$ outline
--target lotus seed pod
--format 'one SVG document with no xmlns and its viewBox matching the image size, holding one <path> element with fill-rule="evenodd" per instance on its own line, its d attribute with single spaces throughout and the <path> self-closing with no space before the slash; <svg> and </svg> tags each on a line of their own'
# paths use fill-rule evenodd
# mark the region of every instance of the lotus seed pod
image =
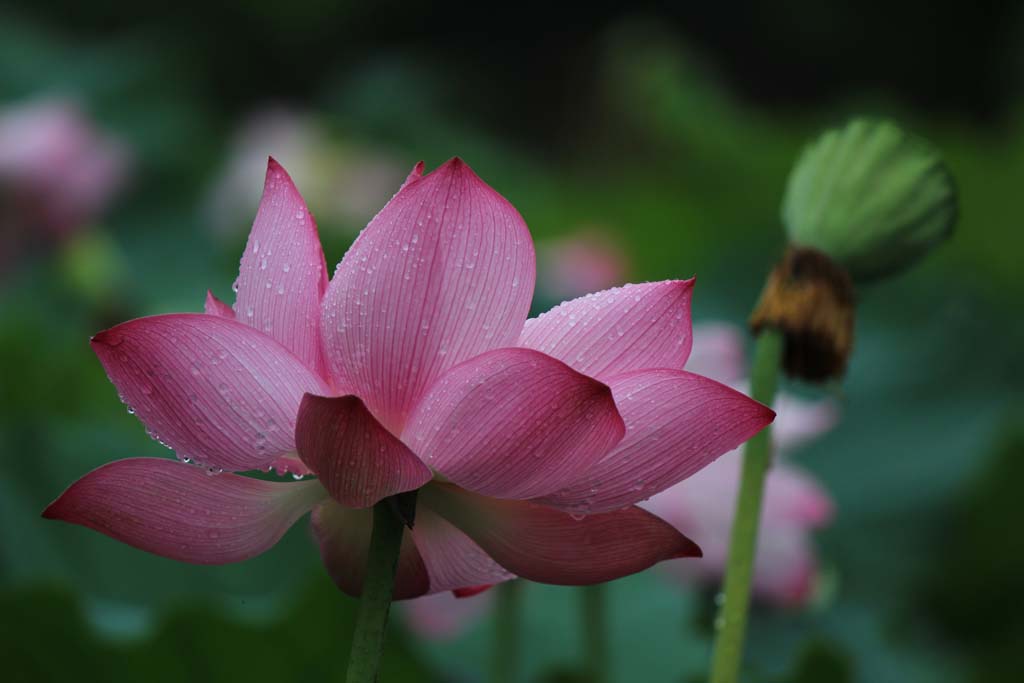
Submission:
<svg viewBox="0 0 1024 683">
<path fill-rule="evenodd" d="M 952 177 L 934 147 L 885 120 L 854 119 L 844 127 L 825 132 L 805 149 L 789 177 L 782 208 L 782 218 L 791 244 L 821 250 L 848 271 L 854 281 L 865 281 L 895 273 L 914 263 L 951 234 L 957 216 L 957 199 Z"/>
</svg>

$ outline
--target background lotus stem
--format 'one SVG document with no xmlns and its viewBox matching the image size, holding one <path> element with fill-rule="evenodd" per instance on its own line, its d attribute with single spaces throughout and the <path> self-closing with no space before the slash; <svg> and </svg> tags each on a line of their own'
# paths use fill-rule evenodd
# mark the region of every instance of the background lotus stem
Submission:
<svg viewBox="0 0 1024 683">
<path fill-rule="evenodd" d="M 518 664 L 520 657 L 521 614 L 522 590 L 521 580 L 510 580 L 497 586 L 496 623 L 493 657 L 493 683 L 516 683 L 518 679 Z"/>
<path fill-rule="evenodd" d="M 386 626 L 392 599 L 396 570 L 404 529 L 403 522 L 394 511 L 391 503 L 386 499 L 373 506 L 373 527 L 368 555 L 366 573 L 356 621 L 346 679 L 347 683 L 373 683 L 376 679 L 382 653 Z"/>
<path fill-rule="evenodd" d="M 609 679 L 609 642 L 607 628 L 607 589 L 604 583 L 582 587 L 582 614 L 584 639 L 585 679 L 591 683 L 606 683 Z"/>
<path fill-rule="evenodd" d="M 711 683 L 737 683 L 742 656 L 765 478 L 771 459 L 771 430 L 769 426 L 750 439 L 745 447 L 741 482 L 733 525 L 725 579 L 724 596 L 715 624 L 717 629 L 710 679 Z M 762 331 L 756 342 L 751 378 L 752 398 L 770 406 L 776 391 L 784 338 L 778 330 L 769 328 Z"/>
</svg>

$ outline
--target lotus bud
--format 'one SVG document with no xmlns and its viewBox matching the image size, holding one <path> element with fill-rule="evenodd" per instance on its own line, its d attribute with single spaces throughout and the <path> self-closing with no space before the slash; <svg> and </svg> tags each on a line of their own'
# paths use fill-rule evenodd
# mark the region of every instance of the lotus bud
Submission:
<svg viewBox="0 0 1024 683">
<path fill-rule="evenodd" d="M 781 330 L 785 339 L 782 363 L 788 375 L 817 383 L 843 375 L 853 346 L 855 307 L 855 284 L 898 272 L 915 262 L 951 234 L 957 211 L 956 193 L 951 176 L 934 148 L 925 142 L 912 137 L 890 122 L 856 118 L 843 128 L 827 131 L 805 149 L 790 175 L 782 207 L 782 218 L 790 243 L 786 253 L 769 276 L 749 324 L 755 334 L 767 328 Z"/>
<path fill-rule="evenodd" d="M 789 177 L 782 208 L 782 219 L 792 245 L 820 250 L 844 268 L 856 283 L 896 273 L 911 265 L 951 235 L 957 214 L 957 200 L 953 179 L 935 147 L 906 133 L 894 124 L 884 120 L 854 119 L 842 128 L 827 131 L 805 149 Z"/>
</svg>

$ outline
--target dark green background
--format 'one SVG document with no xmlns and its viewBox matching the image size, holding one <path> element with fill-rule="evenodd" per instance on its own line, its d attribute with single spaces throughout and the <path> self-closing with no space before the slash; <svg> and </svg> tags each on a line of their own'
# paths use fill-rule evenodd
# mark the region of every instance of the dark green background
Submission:
<svg viewBox="0 0 1024 683">
<path fill-rule="evenodd" d="M 90 334 L 121 319 L 165 311 L 198 309 L 207 286 L 227 296 L 245 234 L 217 241 L 203 223 L 200 207 L 242 116 L 265 103 L 288 103 L 319 112 L 338 139 L 372 144 L 399 159 L 435 166 L 456 153 L 520 209 L 537 237 L 553 236 L 592 223 L 616 232 L 631 257 L 634 280 L 697 275 L 695 317 L 742 322 L 782 244 L 777 208 L 788 169 L 803 142 L 826 126 L 860 113 L 890 115 L 941 148 L 960 186 L 963 214 L 954 239 L 911 273 L 861 290 L 856 350 L 847 380 L 827 390 L 844 406 L 841 426 L 794 458 L 819 476 L 836 499 L 836 522 L 818 538 L 832 591 L 803 612 L 755 611 L 746 672 L 749 681 L 1012 681 L 1018 676 L 1024 621 L 1018 602 L 1024 583 L 1020 495 L 1024 480 L 1022 205 L 1024 182 L 1024 15 L 1012 4 L 814 3 L 810 1 L 681 9 L 652 3 L 626 10 L 603 2 L 582 10 L 390 3 L 236 3 L 146 10 L 127 3 L 102 2 L 0 7 L 0 104 L 54 91 L 77 94 L 103 126 L 130 141 L 138 157 L 131 187 L 97 230 L 114 247 L 104 264 L 93 254 L 26 253 L 0 281 L 0 677 L 13 681 L 341 680 L 354 604 L 330 585 L 302 524 L 263 557 L 233 567 L 194 567 L 143 554 L 91 532 L 39 519 L 40 510 L 75 477 L 112 458 L 166 454 L 124 410 L 86 343 Z M 612 586 L 615 681 L 698 681 L 704 674 L 710 641 L 711 597 L 644 574 Z M 574 590 L 530 585 L 524 669 L 533 680 L 571 680 L 579 651 Z M 382 680 L 478 680 L 486 669 L 490 626 L 486 621 L 455 643 L 421 643 L 395 623 Z M 340 232 L 323 225 L 329 262 L 337 262 L 347 245 Z"/>
</svg>

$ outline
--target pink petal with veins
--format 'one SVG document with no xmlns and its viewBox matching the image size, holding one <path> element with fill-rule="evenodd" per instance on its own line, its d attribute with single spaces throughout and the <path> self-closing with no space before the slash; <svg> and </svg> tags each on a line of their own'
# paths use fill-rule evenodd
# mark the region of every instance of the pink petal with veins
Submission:
<svg viewBox="0 0 1024 683">
<path fill-rule="evenodd" d="M 576 519 L 566 513 L 550 507 L 526 501 L 501 500 L 472 493 L 449 484 L 432 483 L 419 492 L 421 504 L 432 509 L 465 533 L 506 570 L 529 580 L 562 585 L 585 585 L 612 580 L 640 571 L 658 562 L 672 558 L 700 556 L 700 548 L 658 517 L 636 507 Z"/>
<path fill-rule="evenodd" d="M 300 401 L 305 393 L 328 394 L 328 387 L 296 357 L 271 338 L 240 323 L 206 314 L 175 314 L 136 319 L 97 334 L 90 343 L 118 391 L 153 436 L 179 453 L 207 466 L 236 471 L 263 468 L 294 449 L 294 427 Z"/>
<path fill-rule="evenodd" d="M 340 263 L 323 302 L 322 329 L 324 348 L 333 376 L 346 378 L 350 391 L 360 396 L 382 423 L 394 433 L 400 433 L 407 416 L 430 384 L 450 367 L 491 349 L 514 345 L 530 306 L 535 276 L 534 250 L 529 232 L 518 212 L 456 157 L 422 179 L 411 179 L 367 226 Z"/>
<path fill-rule="evenodd" d="M 242 257 L 236 287 L 237 295 L 234 310 L 238 320 L 265 333 L 278 341 L 321 376 L 326 376 L 320 345 L 319 324 L 321 299 L 327 286 L 328 276 L 315 221 L 285 170 L 272 157 L 268 163 L 263 196 Z"/>
<path fill-rule="evenodd" d="M 499 565 L 465 534 L 424 505 L 418 505 L 412 534 L 430 576 L 430 593 L 458 591 L 465 597 L 468 589 L 472 595 L 483 591 L 488 586 L 514 578 L 512 574 Z"/>
<path fill-rule="evenodd" d="M 418 488 L 430 480 L 433 474 L 407 446 L 380 425 L 359 398 L 352 395 L 330 398 L 307 394 L 300 405 L 295 434 L 296 445 L 301 458 L 316 474 L 334 499 L 348 507 L 362 508 L 371 506 L 386 497 Z"/>
<path fill-rule="evenodd" d="M 723 454 L 737 447 L 771 422 L 775 415 L 769 408 L 726 386 L 704 377 L 680 370 L 659 369 L 632 372 L 609 380 L 618 409 L 626 425 L 626 436 L 616 448 L 563 489 L 542 498 L 542 502 L 577 512 L 600 512 L 624 507 L 646 499 L 692 475 Z"/>
<path fill-rule="evenodd" d="M 112 462 L 92 471 L 74 483 L 44 511 L 43 516 L 89 527 L 124 543 L 164 557 L 199 564 L 221 564 L 240 561 L 256 556 L 273 546 L 298 518 L 325 496 L 322 488 L 314 482 L 298 483 L 267 482 L 232 474 L 210 475 L 201 468 L 161 458 L 136 458 Z"/>
<path fill-rule="evenodd" d="M 354 509 L 345 507 L 331 500 L 327 500 L 315 507 L 312 516 L 312 526 L 314 535 L 320 546 L 321 558 L 331 578 L 342 591 L 357 598 L 361 593 L 366 570 L 368 549 L 373 526 L 373 510 L 368 508 Z M 408 599 L 425 594 L 429 588 L 429 579 L 425 565 L 408 529 L 405 529 L 398 561 L 393 598 L 397 600 Z"/>
<path fill-rule="evenodd" d="M 625 431 L 608 386 L 575 371 L 558 360 L 529 349 L 507 348 L 485 353 L 450 370 L 431 387 L 412 414 L 403 438 L 425 462 L 459 485 L 476 492 L 506 498 L 529 498 L 557 490 L 603 457 L 622 437 Z"/>
<path fill-rule="evenodd" d="M 519 339 L 519 346 L 536 349 L 563 361 L 579 371 L 601 380 L 632 370 L 651 368 L 682 368 L 690 352 L 691 342 L 690 302 L 693 284 L 692 280 L 668 281 L 629 285 L 592 294 L 566 302 L 534 319 L 528 320 Z"/>
</svg>

